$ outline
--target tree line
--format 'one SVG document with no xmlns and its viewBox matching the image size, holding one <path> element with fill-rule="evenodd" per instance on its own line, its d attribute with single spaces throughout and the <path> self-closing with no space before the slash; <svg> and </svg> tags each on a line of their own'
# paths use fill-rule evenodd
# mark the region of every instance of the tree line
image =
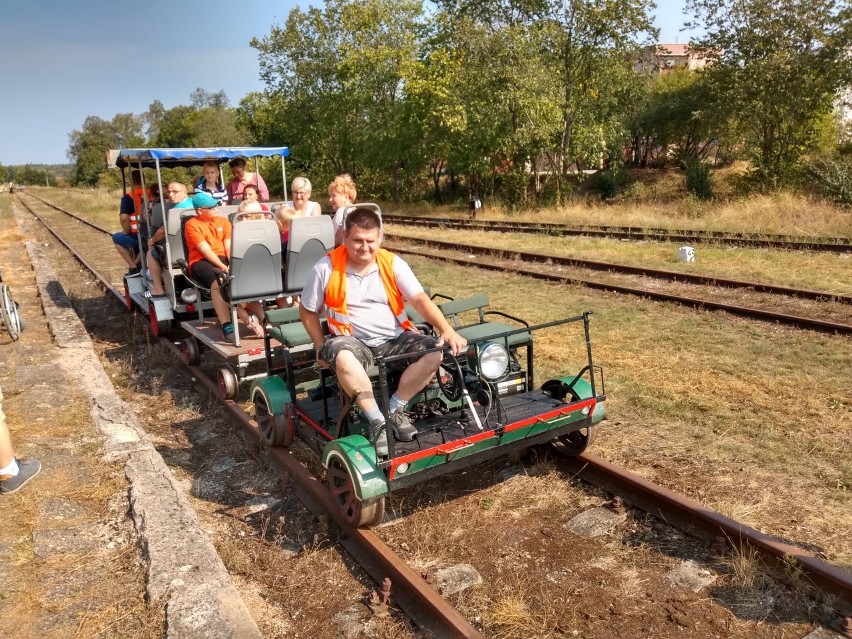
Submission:
<svg viewBox="0 0 852 639">
<path fill-rule="evenodd" d="M 348 171 L 371 197 L 401 201 L 429 197 L 437 202 L 465 198 L 470 194 L 499 197 L 511 205 L 562 202 L 575 184 L 578 171 L 680 163 L 699 168 L 707 161 L 749 160 L 754 189 L 798 185 L 814 157 L 834 153 L 841 133 L 834 109 L 839 90 L 852 83 L 848 52 L 852 43 L 852 11 L 847 0 L 687 0 L 688 25 L 705 33 L 689 46 L 707 62 L 702 72 L 636 73 L 636 62 L 658 36 L 653 24 L 654 0 L 439 0 L 427 6 L 419 0 L 328 0 L 323 6 L 293 9 L 284 22 L 250 43 L 257 51 L 265 90 L 247 95 L 233 108 L 224 93 L 193 92 L 189 105 L 166 109 L 156 100 L 143 115 L 118 114 L 110 122 L 91 116 L 70 136 L 69 157 L 75 165 L 74 182 L 92 185 L 103 179 L 104 149 L 124 146 L 288 145 L 293 166 L 319 184 Z"/>
</svg>

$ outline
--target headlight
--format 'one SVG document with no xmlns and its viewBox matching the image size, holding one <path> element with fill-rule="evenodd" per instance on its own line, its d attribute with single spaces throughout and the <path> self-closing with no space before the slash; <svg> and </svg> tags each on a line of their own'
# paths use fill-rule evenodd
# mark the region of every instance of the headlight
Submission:
<svg viewBox="0 0 852 639">
<path fill-rule="evenodd" d="M 495 380 L 503 376 L 507 369 L 509 364 L 509 356 L 507 351 L 502 345 L 495 343 L 488 343 L 479 351 L 478 362 L 479 373 L 485 378 L 491 380 Z"/>
<path fill-rule="evenodd" d="M 197 301 L 197 294 L 195 289 L 191 288 L 187 288 L 181 291 L 181 300 L 184 304 L 188 304 L 193 303 Z"/>
</svg>

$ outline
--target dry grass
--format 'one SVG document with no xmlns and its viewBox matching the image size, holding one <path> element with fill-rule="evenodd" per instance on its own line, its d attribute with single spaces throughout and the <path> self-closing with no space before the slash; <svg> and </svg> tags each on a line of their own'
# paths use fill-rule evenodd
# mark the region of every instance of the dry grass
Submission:
<svg viewBox="0 0 852 639">
<path fill-rule="evenodd" d="M 678 245 L 670 243 L 622 242 L 614 239 L 578 237 L 566 238 L 527 234 L 484 234 L 480 232 L 445 229 L 439 231 L 388 224 L 388 232 L 398 238 L 435 239 L 446 242 L 492 249 L 496 248 L 659 269 L 701 275 L 707 275 L 825 291 L 836 294 L 852 295 L 852 256 L 845 254 L 810 252 L 775 251 L 706 244 L 698 245 L 696 263 L 685 263 L 677 261 Z M 592 279 L 606 280 L 606 273 L 596 272 L 591 274 Z"/>
<path fill-rule="evenodd" d="M 780 327 L 562 285 L 544 284 L 506 274 L 479 272 L 412 257 L 410 261 L 421 280 L 435 291 L 458 297 L 488 291 L 493 307 L 536 322 L 568 316 L 586 309 L 592 309 L 592 336 L 596 362 L 605 367 L 610 421 L 603 425 L 595 452 L 679 491 L 696 496 L 699 487 L 720 511 L 743 516 L 747 523 L 820 544 L 837 564 L 852 563 L 849 546 L 838 531 L 850 528 L 849 466 L 842 452 L 852 446 L 852 409 L 847 392 L 852 385 L 852 344 L 845 338 Z M 582 350 L 578 334 L 564 327 L 545 331 L 535 345 L 540 367 L 536 372 L 538 382 L 576 370 Z M 745 503 L 743 489 L 758 497 Z"/>
</svg>

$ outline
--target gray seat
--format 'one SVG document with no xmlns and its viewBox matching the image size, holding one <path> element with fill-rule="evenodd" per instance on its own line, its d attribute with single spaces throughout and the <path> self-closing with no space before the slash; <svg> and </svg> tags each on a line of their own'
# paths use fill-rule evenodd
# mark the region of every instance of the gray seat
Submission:
<svg viewBox="0 0 852 639">
<path fill-rule="evenodd" d="M 330 251 L 334 248 L 334 232 L 332 220 L 329 216 L 298 217 L 291 221 L 287 252 L 285 261 L 284 294 L 288 295 L 301 294 L 308 276 L 316 263 Z"/>
<path fill-rule="evenodd" d="M 315 264 L 334 248 L 334 232 L 331 218 L 327 216 L 297 218 L 291 221 L 285 266 L 283 295 L 294 295 L 301 294 L 308 276 Z M 289 348 L 308 346 L 312 343 L 309 336 L 299 318 L 298 308 L 268 310 L 266 318 L 270 336 L 276 339 Z"/>
<path fill-rule="evenodd" d="M 238 216 L 232 228 L 231 249 L 227 295 L 231 309 L 232 322 L 237 325 L 237 305 L 242 302 L 273 300 L 282 294 L 280 233 L 276 223 L 269 215 L 263 219 L 246 219 L 240 220 Z M 235 346 L 239 346 L 239 332 L 235 331 L 236 342 Z"/>
<path fill-rule="evenodd" d="M 167 239 L 169 253 L 172 264 L 166 266 L 171 267 L 177 264 L 179 259 L 187 260 L 184 248 L 183 227 L 182 221 L 195 215 L 195 210 L 191 208 L 182 208 L 180 209 L 170 208 L 165 212 L 166 241 Z"/>
</svg>

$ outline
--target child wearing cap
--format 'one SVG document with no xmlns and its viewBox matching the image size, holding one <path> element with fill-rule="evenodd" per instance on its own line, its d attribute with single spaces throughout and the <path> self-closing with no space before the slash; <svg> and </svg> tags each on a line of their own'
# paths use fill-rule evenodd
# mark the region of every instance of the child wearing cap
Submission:
<svg viewBox="0 0 852 639">
<path fill-rule="evenodd" d="M 185 228 L 185 239 L 188 252 L 188 262 L 190 274 L 200 285 L 210 288 L 213 305 L 218 319 L 222 327 L 223 338 L 230 343 L 235 343 L 234 328 L 230 320 L 229 308 L 221 294 L 218 278 L 219 274 L 228 272 L 232 226 L 227 217 L 215 215 L 214 211 L 219 202 L 207 192 L 196 193 L 192 199 L 197 215 L 188 221 Z"/>
</svg>

